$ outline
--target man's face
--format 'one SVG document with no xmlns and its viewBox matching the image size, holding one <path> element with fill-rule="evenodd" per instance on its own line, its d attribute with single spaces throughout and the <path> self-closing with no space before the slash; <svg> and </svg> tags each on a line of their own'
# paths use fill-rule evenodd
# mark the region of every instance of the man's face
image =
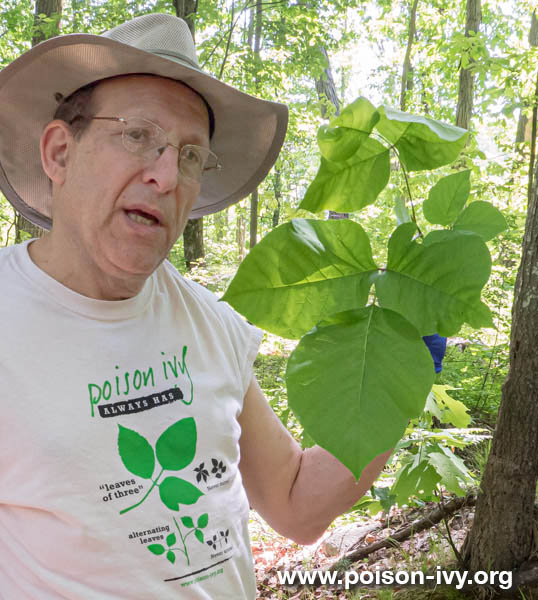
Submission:
<svg viewBox="0 0 538 600">
<path fill-rule="evenodd" d="M 73 249 L 74 268 L 87 270 L 87 277 L 117 279 L 147 277 L 159 266 L 183 231 L 195 200 L 200 190 L 200 185 L 178 176 L 178 149 L 168 146 L 160 156 L 149 160 L 128 152 L 122 145 L 122 124 L 113 121 L 92 120 L 78 141 L 74 140 L 67 155 L 66 177 L 53 208 L 53 236 L 62 236 L 65 247 Z M 141 117 L 157 123 L 167 134 L 168 141 L 176 146 L 191 144 L 209 147 L 208 116 L 205 105 L 199 96 L 182 84 L 162 78 L 146 76 L 127 76 L 100 83 L 94 91 L 92 102 L 93 116 L 112 117 Z"/>
</svg>

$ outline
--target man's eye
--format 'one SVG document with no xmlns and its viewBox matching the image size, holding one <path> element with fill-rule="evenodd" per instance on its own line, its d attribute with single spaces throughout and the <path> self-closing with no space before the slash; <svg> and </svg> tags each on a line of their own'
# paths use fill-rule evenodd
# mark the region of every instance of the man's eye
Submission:
<svg viewBox="0 0 538 600">
<path fill-rule="evenodd" d="M 150 141 L 152 137 L 151 133 L 148 129 L 142 128 L 130 128 L 125 130 L 125 136 L 128 141 L 134 143 L 138 144 L 142 144 L 146 143 Z"/>
<path fill-rule="evenodd" d="M 203 161 L 201 156 L 199 152 L 192 148 L 186 148 L 184 151 L 184 157 L 183 155 L 184 160 L 193 165 L 197 165 L 202 164 Z"/>
</svg>

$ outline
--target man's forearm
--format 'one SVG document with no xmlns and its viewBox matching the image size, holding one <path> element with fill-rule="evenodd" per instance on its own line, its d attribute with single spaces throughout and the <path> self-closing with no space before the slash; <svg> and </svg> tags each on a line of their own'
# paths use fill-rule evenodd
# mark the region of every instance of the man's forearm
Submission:
<svg viewBox="0 0 538 600">
<path fill-rule="evenodd" d="M 293 532 L 287 534 L 300 544 L 310 544 L 319 538 L 333 520 L 353 506 L 371 486 L 383 468 L 392 451 L 392 449 L 374 458 L 364 469 L 358 482 L 349 470 L 331 454 L 319 446 L 303 450 L 300 466 L 290 494 L 290 510 L 294 517 Z"/>
</svg>

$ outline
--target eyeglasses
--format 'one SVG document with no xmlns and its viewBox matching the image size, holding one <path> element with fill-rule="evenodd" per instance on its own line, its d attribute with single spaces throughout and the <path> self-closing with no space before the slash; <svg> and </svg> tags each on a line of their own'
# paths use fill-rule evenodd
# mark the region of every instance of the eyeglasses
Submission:
<svg viewBox="0 0 538 600">
<path fill-rule="evenodd" d="M 223 167 L 218 161 L 217 156 L 209 149 L 201 146 L 190 144 L 182 146 L 176 146 L 168 141 L 166 132 L 158 125 L 146 119 L 139 117 L 88 117 L 92 120 L 104 120 L 120 122 L 123 126 L 122 142 L 125 149 L 134 154 L 147 157 L 151 155 L 154 150 L 157 154 L 156 158 L 162 155 L 168 145 L 178 150 L 178 171 L 185 178 L 195 182 L 200 183 L 204 173 L 210 170 L 219 170 Z"/>
</svg>

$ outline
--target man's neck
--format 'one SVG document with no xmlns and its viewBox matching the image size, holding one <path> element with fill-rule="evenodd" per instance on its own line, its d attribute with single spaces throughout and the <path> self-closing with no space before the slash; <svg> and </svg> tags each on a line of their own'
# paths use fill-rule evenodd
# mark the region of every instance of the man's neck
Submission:
<svg viewBox="0 0 538 600">
<path fill-rule="evenodd" d="M 143 276 L 120 277 L 108 276 L 87 266 L 84 260 L 74 251 L 61 247 L 55 243 L 52 234 L 48 233 L 43 237 L 29 244 L 28 251 L 31 259 L 38 267 L 54 279 L 66 287 L 82 295 L 93 299 L 114 301 L 127 299 L 136 296 L 142 289 L 147 278 Z"/>
</svg>

